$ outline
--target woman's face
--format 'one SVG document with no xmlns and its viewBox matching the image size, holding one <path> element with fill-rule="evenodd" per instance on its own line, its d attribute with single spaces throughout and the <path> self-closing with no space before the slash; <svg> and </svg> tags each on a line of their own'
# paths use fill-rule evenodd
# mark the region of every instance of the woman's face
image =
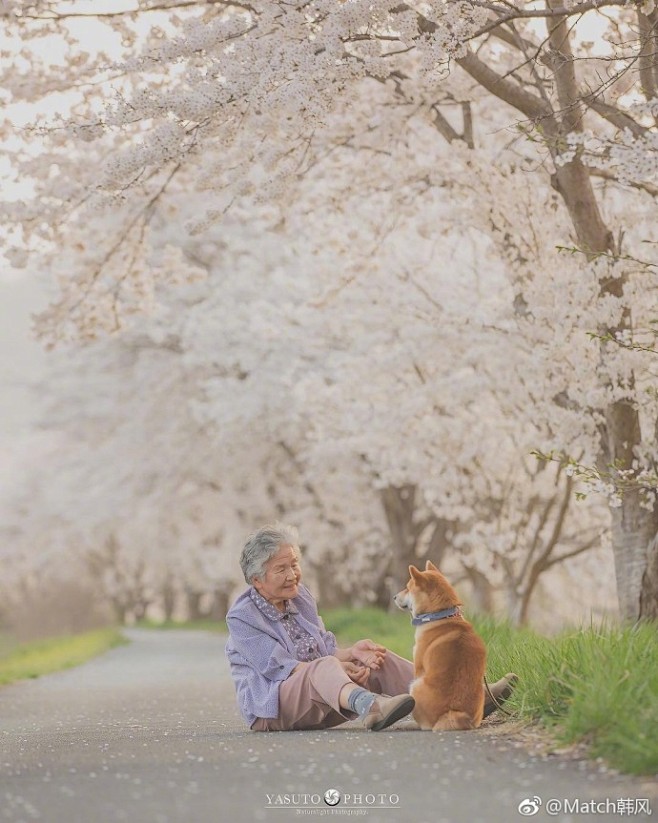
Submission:
<svg viewBox="0 0 658 823">
<path fill-rule="evenodd" d="M 253 579 L 253 585 L 262 596 L 275 606 L 281 606 L 284 600 L 296 597 L 298 593 L 298 586 L 301 580 L 301 570 L 296 552 L 293 546 L 289 544 L 282 544 L 278 550 L 265 565 L 265 576 Z"/>
</svg>

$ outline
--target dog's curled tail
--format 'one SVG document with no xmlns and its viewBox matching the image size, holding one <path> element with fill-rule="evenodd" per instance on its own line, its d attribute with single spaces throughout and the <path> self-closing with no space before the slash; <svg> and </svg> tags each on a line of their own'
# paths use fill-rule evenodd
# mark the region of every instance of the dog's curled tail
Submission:
<svg viewBox="0 0 658 823">
<path fill-rule="evenodd" d="M 432 728 L 433 731 L 472 730 L 476 728 L 479 724 L 475 723 L 471 715 L 463 711 L 450 710 L 442 715 Z"/>
</svg>

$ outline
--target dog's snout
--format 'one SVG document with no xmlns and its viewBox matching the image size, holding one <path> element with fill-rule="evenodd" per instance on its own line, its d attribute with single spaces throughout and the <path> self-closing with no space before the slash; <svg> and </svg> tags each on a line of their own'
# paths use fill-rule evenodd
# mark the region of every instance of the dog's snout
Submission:
<svg viewBox="0 0 658 823">
<path fill-rule="evenodd" d="M 404 590 L 394 595 L 393 598 L 395 605 L 404 610 L 408 608 L 408 603 L 407 594 Z"/>
</svg>

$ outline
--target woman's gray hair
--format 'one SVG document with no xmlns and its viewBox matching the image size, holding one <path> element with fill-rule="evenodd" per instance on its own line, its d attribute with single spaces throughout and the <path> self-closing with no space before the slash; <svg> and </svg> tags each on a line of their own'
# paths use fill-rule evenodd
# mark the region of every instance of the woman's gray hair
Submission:
<svg viewBox="0 0 658 823">
<path fill-rule="evenodd" d="M 278 522 L 272 525 L 266 525 L 249 536 L 240 556 L 240 564 L 247 584 L 251 584 L 254 577 L 262 578 L 265 573 L 265 565 L 278 550 L 282 544 L 289 544 L 294 547 L 296 555 L 299 556 L 298 539 L 298 532 L 296 528 Z"/>
</svg>

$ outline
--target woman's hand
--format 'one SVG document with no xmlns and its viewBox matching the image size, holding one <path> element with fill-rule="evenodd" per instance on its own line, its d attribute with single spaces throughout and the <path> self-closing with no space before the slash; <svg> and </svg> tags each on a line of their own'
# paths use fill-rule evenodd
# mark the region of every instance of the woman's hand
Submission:
<svg viewBox="0 0 658 823">
<path fill-rule="evenodd" d="M 341 664 L 345 671 L 352 681 L 365 688 L 367 688 L 367 684 L 370 674 L 370 669 L 358 663 L 350 661 L 343 661 Z"/>
<path fill-rule="evenodd" d="M 378 670 L 381 666 L 386 654 L 386 648 L 368 639 L 364 639 L 357 642 L 351 647 L 350 651 L 352 659 L 365 666 L 374 670 Z"/>
</svg>

